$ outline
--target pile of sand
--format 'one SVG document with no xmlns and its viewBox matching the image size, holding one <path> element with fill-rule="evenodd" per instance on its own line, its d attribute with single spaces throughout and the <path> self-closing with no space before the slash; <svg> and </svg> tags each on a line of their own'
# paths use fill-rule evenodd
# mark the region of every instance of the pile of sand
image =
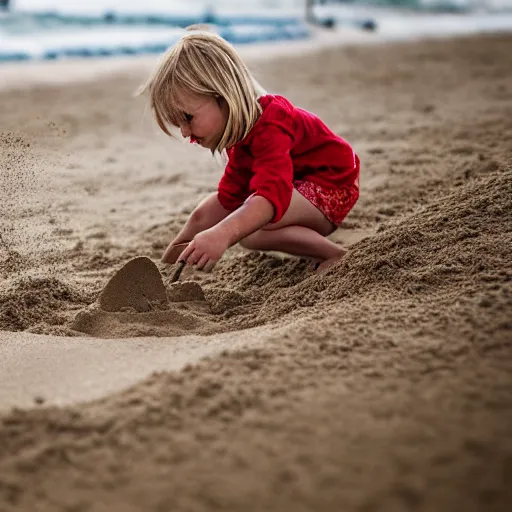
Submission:
<svg viewBox="0 0 512 512">
<path fill-rule="evenodd" d="M 320 114 L 358 148 L 363 164 L 361 200 L 334 239 L 351 243 L 349 256 L 318 277 L 304 260 L 232 249 L 209 276 L 186 269 L 178 285 L 167 282 L 171 271 L 144 259 L 117 273 L 133 257 L 146 256 L 156 263 L 166 242 L 176 233 L 194 202 L 213 188 L 220 171 L 202 155 L 133 127 L 141 108 L 127 95 L 136 83 L 124 76 L 99 83 L 30 92 L 19 115 L 28 117 L 44 97 L 68 135 L 60 140 L 62 154 L 80 155 L 80 169 L 54 168 L 52 186 L 63 188 L 58 210 L 77 219 L 64 237 L 61 230 L 51 235 L 61 246 L 58 279 L 48 268 L 45 254 L 28 268 L 29 277 L 4 264 L 5 281 L 0 287 L 0 328 L 6 331 L 23 330 L 61 334 L 64 347 L 70 335 L 110 339 L 152 335 L 171 345 L 183 334 L 203 335 L 205 344 L 232 330 L 246 346 L 235 352 L 225 350 L 175 373 L 157 373 L 125 391 L 88 404 L 9 411 L 0 419 L 0 510 L 97 511 L 228 510 L 503 511 L 512 498 L 512 392 L 512 253 L 512 67 L 509 37 L 491 37 L 366 48 L 343 48 L 304 58 L 292 58 L 259 66 L 261 82 Z M 28 124 L 26 140 L 41 128 Z M 253 343 L 254 327 L 259 327 L 260 341 Z M 5 100 L 16 101 L 16 93 L 4 93 Z M 14 117 L 1 120 L 10 131 Z"/>
</svg>

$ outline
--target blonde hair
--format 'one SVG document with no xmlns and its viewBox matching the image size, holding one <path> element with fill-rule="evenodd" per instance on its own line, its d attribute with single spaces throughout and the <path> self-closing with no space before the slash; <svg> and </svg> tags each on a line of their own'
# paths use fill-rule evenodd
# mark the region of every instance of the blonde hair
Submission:
<svg viewBox="0 0 512 512">
<path fill-rule="evenodd" d="M 149 92 L 150 104 L 159 127 L 168 135 L 172 137 L 169 126 L 178 126 L 186 122 L 185 114 L 180 107 L 178 95 L 182 91 L 225 99 L 229 112 L 224 132 L 215 150 L 221 152 L 242 140 L 251 130 L 261 113 L 261 107 L 257 100 L 264 91 L 254 78 L 231 44 L 216 34 L 193 27 L 193 31 L 185 35 L 164 54 L 159 64 L 147 82 L 138 90 L 138 95 Z"/>
</svg>

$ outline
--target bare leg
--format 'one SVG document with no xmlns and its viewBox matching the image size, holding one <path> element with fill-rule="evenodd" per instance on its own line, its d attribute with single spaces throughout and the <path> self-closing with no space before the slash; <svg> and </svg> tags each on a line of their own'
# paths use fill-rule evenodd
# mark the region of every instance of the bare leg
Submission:
<svg viewBox="0 0 512 512">
<path fill-rule="evenodd" d="M 240 244 L 247 249 L 267 251 L 265 250 L 273 250 L 283 252 L 294 255 L 310 258 L 317 261 L 324 262 L 331 260 L 335 261 L 343 256 L 347 251 L 342 246 L 338 245 L 312 229 L 302 226 L 295 225 L 273 230 L 267 230 L 261 229 L 243 239 Z"/>
<path fill-rule="evenodd" d="M 239 242 L 243 247 L 254 250 L 274 250 L 288 253 L 293 255 L 305 257 L 321 262 L 319 271 L 323 271 L 346 254 L 347 250 L 331 241 L 325 237 L 337 229 L 318 209 L 298 192 L 294 190 L 289 208 L 281 220 L 275 224 L 270 224 L 246 237 Z"/>
</svg>

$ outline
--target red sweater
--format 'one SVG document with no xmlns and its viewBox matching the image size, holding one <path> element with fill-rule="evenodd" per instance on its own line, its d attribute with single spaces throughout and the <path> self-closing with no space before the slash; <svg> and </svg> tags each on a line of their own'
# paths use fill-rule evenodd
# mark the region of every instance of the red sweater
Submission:
<svg viewBox="0 0 512 512">
<path fill-rule="evenodd" d="M 274 206 L 274 216 L 271 222 L 276 222 L 280 220 L 288 208 L 291 200 L 294 180 L 307 180 L 328 189 L 351 187 L 359 178 L 359 159 L 349 144 L 339 136 L 331 131 L 317 116 L 293 105 L 284 97 L 275 95 L 265 95 L 259 99 L 263 112 L 248 135 L 242 141 L 227 149 L 229 160 L 218 187 L 218 199 L 226 210 L 235 211 L 252 194 L 264 197 Z"/>
</svg>

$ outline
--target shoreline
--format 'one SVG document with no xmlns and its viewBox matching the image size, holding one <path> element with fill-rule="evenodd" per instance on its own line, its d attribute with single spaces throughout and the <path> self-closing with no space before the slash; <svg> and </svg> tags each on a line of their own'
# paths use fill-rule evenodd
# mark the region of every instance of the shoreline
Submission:
<svg viewBox="0 0 512 512">
<path fill-rule="evenodd" d="M 114 74 L 125 73 L 130 74 L 146 73 L 151 72 L 161 54 L 146 55 L 99 57 L 85 58 L 72 58 L 53 61 L 30 61 L 0 64 L 0 92 L 17 89 L 24 90 L 34 87 L 48 87 L 92 81 Z M 499 30 L 474 27 L 463 33 L 452 32 L 426 33 L 419 32 L 415 35 L 410 34 L 371 32 L 351 27 L 342 27 L 332 30 L 311 26 L 312 37 L 308 39 L 261 43 L 235 46 L 243 58 L 255 61 L 270 61 L 282 58 L 305 55 L 338 47 L 378 44 L 393 44 L 445 39 L 469 38 L 488 34 L 505 35 L 512 32 L 512 15 L 510 15 L 510 23 L 506 21 L 506 28 Z"/>
</svg>

